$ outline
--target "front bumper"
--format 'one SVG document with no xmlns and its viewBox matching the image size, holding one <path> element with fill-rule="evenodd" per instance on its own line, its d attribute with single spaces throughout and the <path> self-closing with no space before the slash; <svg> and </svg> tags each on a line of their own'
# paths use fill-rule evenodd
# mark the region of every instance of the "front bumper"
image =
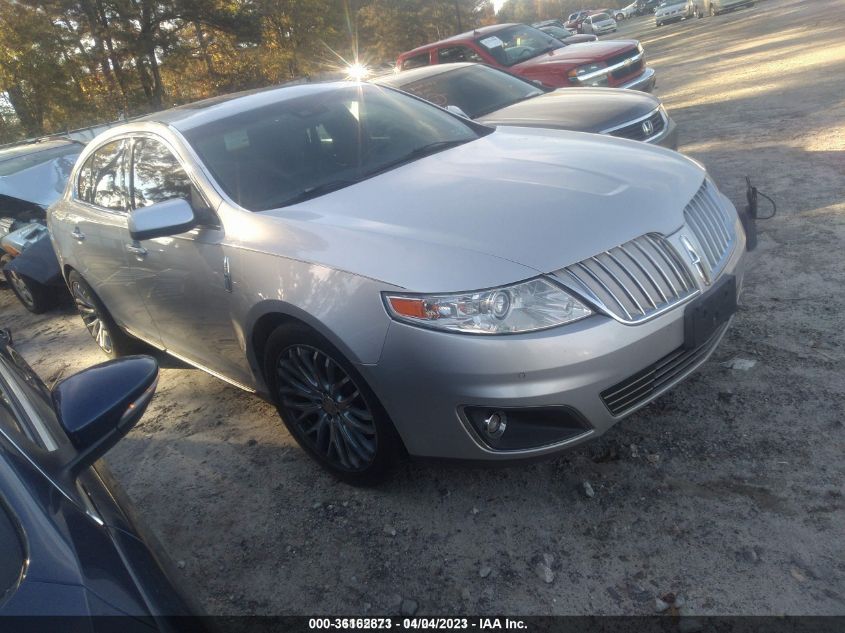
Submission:
<svg viewBox="0 0 845 633">
<path fill-rule="evenodd" d="M 392 321 L 378 365 L 359 366 L 393 421 L 411 455 L 485 461 L 525 459 L 553 454 L 601 435 L 623 418 L 677 384 L 707 360 L 723 335 L 724 329 L 693 359 L 645 400 L 615 416 L 600 395 L 681 349 L 684 339 L 684 303 L 655 318 L 637 325 L 626 325 L 604 315 L 596 315 L 570 325 L 523 335 L 487 337 L 437 332 Z M 574 411 L 587 423 L 583 431 L 555 443 L 514 450 L 494 450 L 478 434 L 462 413 L 465 406 L 495 409 L 548 408 L 559 407 Z M 745 240 L 738 218 L 736 224 L 737 239 L 722 273 L 735 275 L 740 289 L 744 266 Z"/>
<path fill-rule="evenodd" d="M 647 92 L 652 92 L 656 84 L 656 74 L 653 68 L 647 67 L 641 74 L 621 85 L 615 86 L 617 88 L 636 90 Z"/>
</svg>

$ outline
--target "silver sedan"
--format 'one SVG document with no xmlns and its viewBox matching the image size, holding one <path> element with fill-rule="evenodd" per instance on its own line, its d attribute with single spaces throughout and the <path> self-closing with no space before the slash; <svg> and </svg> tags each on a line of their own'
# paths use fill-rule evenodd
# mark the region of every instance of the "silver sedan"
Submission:
<svg viewBox="0 0 845 633">
<path fill-rule="evenodd" d="M 374 85 L 337 83 L 288 87 L 211 100 L 159 113 L 105 132 L 89 144 L 78 160 L 63 198 L 49 210 L 48 222 L 63 271 L 86 327 L 107 355 L 130 354 L 141 340 L 275 403 L 290 432 L 319 463 L 343 479 L 361 483 L 379 478 L 404 447 L 412 455 L 493 461 L 549 455 L 594 438 L 683 379 L 704 362 L 722 338 L 735 309 L 743 271 L 745 236 L 737 212 L 698 164 L 672 151 L 634 141 L 568 131 L 480 125 L 406 94 Z"/>
</svg>

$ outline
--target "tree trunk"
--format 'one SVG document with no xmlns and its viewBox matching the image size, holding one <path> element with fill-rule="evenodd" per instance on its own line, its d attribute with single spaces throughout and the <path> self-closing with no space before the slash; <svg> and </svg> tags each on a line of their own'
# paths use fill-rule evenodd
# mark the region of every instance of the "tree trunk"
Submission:
<svg viewBox="0 0 845 633">
<path fill-rule="evenodd" d="M 199 45 L 202 56 L 203 57 L 210 80 L 216 79 L 216 74 L 211 56 L 208 50 L 208 46 L 203 32 L 200 23 L 195 21 L 193 24 Z"/>
<path fill-rule="evenodd" d="M 38 136 L 43 134 L 43 112 L 38 109 L 33 107 L 26 95 L 24 90 L 20 83 L 15 83 L 7 87 L 6 90 L 9 100 L 27 136 Z"/>
</svg>

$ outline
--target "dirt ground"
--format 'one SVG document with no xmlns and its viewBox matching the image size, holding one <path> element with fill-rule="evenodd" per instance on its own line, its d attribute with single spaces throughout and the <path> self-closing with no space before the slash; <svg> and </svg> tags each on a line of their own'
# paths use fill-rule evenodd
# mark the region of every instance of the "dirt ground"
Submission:
<svg viewBox="0 0 845 633">
<path fill-rule="evenodd" d="M 778 203 L 778 217 L 766 223 L 746 281 L 743 305 L 725 341 L 697 374 L 590 445 L 542 463 L 494 470 L 412 461 L 380 489 L 356 489 L 340 484 L 315 466 L 294 443 L 269 405 L 199 371 L 172 365 L 163 370 L 157 397 L 143 421 L 108 455 L 109 464 L 178 565 L 177 569 L 207 612 L 235 614 L 398 613 L 402 599 L 418 602 L 419 614 L 642 614 L 655 612 L 655 597 L 672 591 L 684 596 L 690 614 L 845 614 L 845 428 L 845 327 L 845 4 L 840 0 L 767 0 L 748 10 L 656 28 L 646 17 L 625 24 L 618 35 L 640 38 L 658 75 L 658 91 L 680 128 L 682 150 L 705 164 L 723 191 L 739 206 L 743 202 L 745 174 Z M 103 359 L 72 309 L 36 317 L 25 312 L 5 289 L 0 292 L 0 323 L 13 331 L 19 349 L 48 383 Z M 750 370 L 730 369 L 722 364 L 736 358 L 757 361 Z M 582 493 L 585 480 L 594 488 L 593 498 Z M 549 559 L 552 575 L 537 566 Z"/>
</svg>

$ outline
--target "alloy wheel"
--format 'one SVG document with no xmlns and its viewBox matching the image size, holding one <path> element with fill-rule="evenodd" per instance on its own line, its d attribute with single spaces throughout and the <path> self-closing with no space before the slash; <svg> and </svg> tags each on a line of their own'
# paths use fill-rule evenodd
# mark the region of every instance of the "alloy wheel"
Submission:
<svg viewBox="0 0 845 633">
<path fill-rule="evenodd" d="M 9 281 L 17 293 L 19 298 L 25 305 L 31 309 L 35 306 L 35 300 L 29 288 L 26 283 L 17 272 L 9 271 Z"/>
<path fill-rule="evenodd" d="M 76 281 L 73 281 L 71 291 L 78 311 L 86 327 L 99 346 L 107 353 L 111 353 L 113 350 L 112 337 L 89 291 Z"/>
<path fill-rule="evenodd" d="M 278 382 L 278 400 L 284 419 L 296 428 L 309 447 L 341 470 L 353 472 L 362 470 L 372 463 L 376 455 L 378 444 L 378 435 L 372 412 L 351 376 L 331 357 L 319 349 L 306 345 L 291 345 L 281 353 L 275 366 Z"/>
</svg>

